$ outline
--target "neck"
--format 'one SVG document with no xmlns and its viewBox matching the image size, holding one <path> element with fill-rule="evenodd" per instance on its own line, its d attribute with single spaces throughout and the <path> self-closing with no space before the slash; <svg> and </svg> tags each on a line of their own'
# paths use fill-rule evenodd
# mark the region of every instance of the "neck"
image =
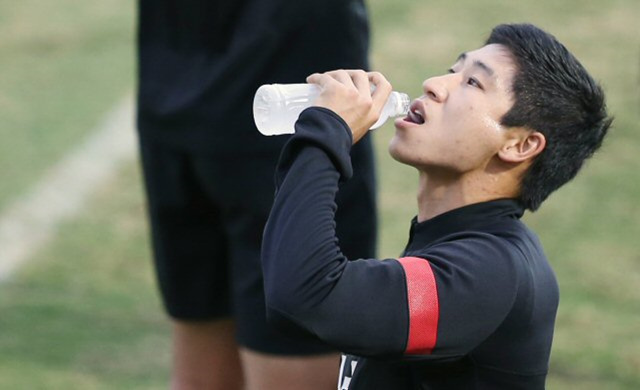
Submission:
<svg viewBox="0 0 640 390">
<path fill-rule="evenodd" d="M 468 205 L 503 198 L 513 198 L 517 196 L 516 186 L 507 178 L 497 175 L 487 175 L 483 173 L 473 172 L 454 177 L 443 175 L 429 174 L 421 170 L 419 175 L 418 204 L 418 222 L 424 221 L 454 209 Z"/>
</svg>

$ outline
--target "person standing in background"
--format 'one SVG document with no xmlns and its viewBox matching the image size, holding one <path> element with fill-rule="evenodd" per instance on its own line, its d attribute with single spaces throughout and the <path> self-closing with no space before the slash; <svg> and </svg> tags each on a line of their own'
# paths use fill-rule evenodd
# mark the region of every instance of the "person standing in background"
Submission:
<svg viewBox="0 0 640 390">
<path fill-rule="evenodd" d="M 303 331 L 294 328 L 286 337 L 267 324 L 260 260 L 261 236 L 274 196 L 273 174 L 280 150 L 288 137 L 262 137 L 254 127 L 251 110 L 253 94 L 261 84 L 303 82 L 308 74 L 338 68 L 368 69 L 368 18 L 363 0 L 291 1 L 262 0 L 220 0 L 214 1 L 138 0 L 138 94 L 137 123 L 151 228 L 155 267 L 163 302 L 172 322 L 173 352 L 171 381 L 173 389 L 323 389 L 336 388 L 339 354 Z M 367 137 L 351 150 L 355 177 L 341 187 L 338 197 L 337 228 L 342 250 L 351 258 L 374 257 L 376 244 L 376 213 L 374 165 L 371 140 Z"/>
</svg>

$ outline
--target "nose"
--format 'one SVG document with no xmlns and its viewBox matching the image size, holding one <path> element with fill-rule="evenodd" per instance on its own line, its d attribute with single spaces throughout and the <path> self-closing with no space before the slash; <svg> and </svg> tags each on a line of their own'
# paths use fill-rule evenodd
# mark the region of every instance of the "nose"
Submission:
<svg viewBox="0 0 640 390">
<path fill-rule="evenodd" d="M 452 75 L 447 74 L 442 76 L 432 77 L 428 79 L 423 82 L 423 90 L 426 97 L 434 101 L 439 102 L 443 102 L 447 99 L 448 95 L 448 91 L 446 82 L 445 78 Z"/>
</svg>

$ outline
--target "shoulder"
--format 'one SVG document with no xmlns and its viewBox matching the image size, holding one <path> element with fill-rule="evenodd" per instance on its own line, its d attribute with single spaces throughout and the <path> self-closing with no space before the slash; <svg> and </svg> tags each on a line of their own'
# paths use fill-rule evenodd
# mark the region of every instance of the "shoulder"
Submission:
<svg viewBox="0 0 640 390">
<path fill-rule="evenodd" d="M 471 230 L 450 234 L 433 243 L 407 252 L 405 256 L 419 257 L 428 260 L 435 272 L 444 275 L 464 274 L 478 278 L 517 284 L 531 276 L 531 269 L 543 270 L 548 277 L 554 278 L 541 244 L 536 235 L 524 224 L 517 219 L 506 223 L 485 226 L 481 229 Z"/>
</svg>

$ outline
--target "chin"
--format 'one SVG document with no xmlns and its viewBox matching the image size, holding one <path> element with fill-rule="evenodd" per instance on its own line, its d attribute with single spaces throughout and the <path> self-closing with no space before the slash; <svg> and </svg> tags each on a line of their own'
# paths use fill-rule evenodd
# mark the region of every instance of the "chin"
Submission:
<svg viewBox="0 0 640 390">
<path fill-rule="evenodd" d="M 402 148 L 402 144 L 395 136 L 391 141 L 388 150 L 390 156 L 395 160 L 403 164 L 412 165 L 411 160 L 407 154 Z"/>
<path fill-rule="evenodd" d="M 400 162 L 403 162 L 399 159 L 400 153 L 400 145 L 398 145 L 402 142 L 398 139 L 397 133 L 391 140 L 388 147 L 388 152 L 392 158 Z"/>
</svg>

